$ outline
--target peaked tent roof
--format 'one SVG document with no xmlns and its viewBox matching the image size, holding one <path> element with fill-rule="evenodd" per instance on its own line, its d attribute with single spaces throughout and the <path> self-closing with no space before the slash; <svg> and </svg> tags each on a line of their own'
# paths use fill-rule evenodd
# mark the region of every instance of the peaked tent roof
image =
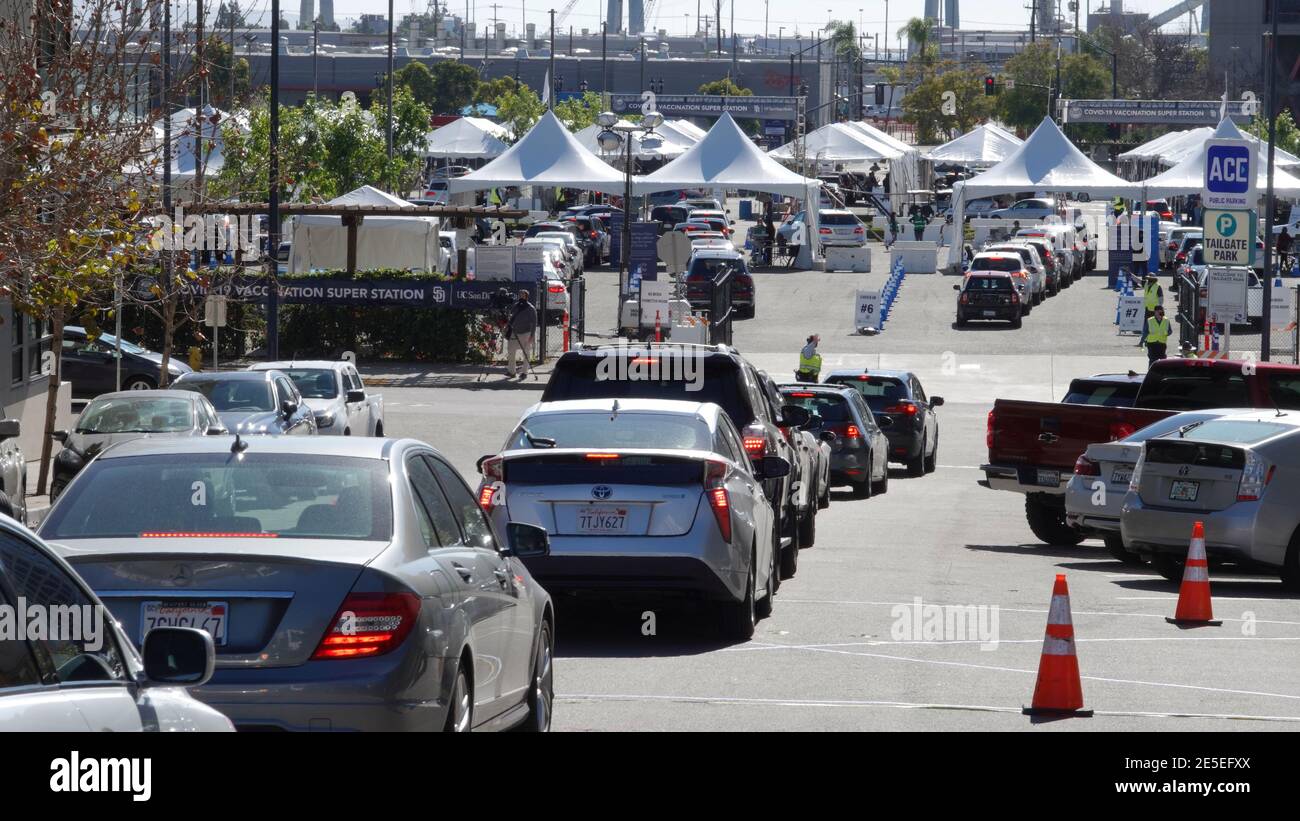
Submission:
<svg viewBox="0 0 1300 821">
<path fill-rule="evenodd" d="M 916 150 L 915 146 L 909 144 L 872 125 L 866 121 L 851 121 L 846 124 L 876 141 L 881 142 L 905 154 Z"/>
<path fill-rule="evenodd" d="M 690 144 L 683 144 L 674 139 L 675 135 L 659 135 L 661 142 L 657 147 L 646 147 L 643 143 L 643 135 L 632 134 L 633 146 L 633 156 L 639 159 L 671 159 L 681 155 L 687 150 Z M 603 151 L 600 146 L 597 137 L 604 129 L 598 124 L 594 124 L 575 133 L 575 137 L 584 148 L 600 157 L 607 159 L 621 159 L 623 155 L 621 149 L 613 154 Z M 656 129 L 657 135 L 660 129 Z"/>
<path fill-rule="evenodd" d="M 365 185 L 328 201 L 327 205 L 356 205 L 360 206 L 385 205 L 408 206 L 408 202 L 396 196 L 369 185 Z"/>
<path fill-rule="evenodd" d="M 1186 141 L 1197 139 L 1197 134 L 1202 141 L 1212 135 L 1213 129 L 1208 126 L 1189 130 L 1172 131 L 1160 136 L 1118 155 L 1119 160 L 1159 160 L 1169 151 Z"/>
<path fill-rule="evenodd" d="M 1175 166 L 1192 156 L 1199 155 L 1205 140 L 1215 136 L 1218 129 L 1212 130 L 1207 127 L 1203 136 L 1198 134 L 1165 147 L 1160 158 L 1161 163 L 1170 167 Z M 1290 168 L 1300 165 L 1300 158 L 1280 148 L 1275 148 L 1275 168 Z M 1254 135 L 1242 132 L 1233 124 L 1232 133 L 1236 133 L 1236 138 L 1243 138 L 1260 145 L 1260 157 L 1265 158 L 1267 145 Z"/>
<path fill-rule="evenodd" d="M 1200 193 L 1204 186 L 1206 147 L 1203 139 L 1198 149 L 1188 155 L 1172 168 L 1141 183 L 1149 196 L 1168 196 Z M 1279 168 L 1274 168 L 1274 192 L 1287 196 L 1300 195 L 1300 180 Z M 1224 118 L 1212 134 L 1214 138 L 1240 139 L 1243 135 L 1229 118 Z M 1267 162 L 1260 162 L 1258 166 L 1257 185 L 1261 197 L 1267 186 Z"/>
<path fill-rule="evenodd" d="M 498 186 L 559 186 L 614 193 L 621 191 L 624 185 L 623 174 L 602 161 L 582 146 L 551 111 L 547 111 L 528 133 L 499 157 L 472 173 L 449 181 L 450 192 L 481 190 Z"/>
<path fill-rule="evenodd" d="M 638 194 L 666 190 L 715 186 L 743 188 L 802 197 L 806 196 L 809 188 L 819 186 L 821 181 L 805 177 L 787 169 L 761 151 L 741 130 L 731 115 L 724 113 L 704 137 L 679 157 L 658 170 L 634 182 L 634 189 Z"/>
<path fill-rule="evenodd" d="M 1141 184 L 1126 181 L 1096 165 L 1071 143 L 1051 119 L 1045 117 L 1033 134 L 1005 160 L 987 171 L 966 181 L 963 188 L 967 199 L 996 194 L 1021 191 L 1082 192 L 1100 196 L 1137 196 Z"/>
<path fill-rule="evenodd" d="M 510 148 L 501 138 L 506 134 L 505 129 L 484 119 L 473 117 L 462 117 L 426 134 L 425 156 L 456 159 L 480 159 L 493 158 L 505 153 Z"/>
<path fill-rule="evenodd" d="M 806 134 L 804 138 L 804 148 L 806 156 L 824 162 L 860 162 L 896 159 L 902 156 L 902 152 L 882 142 L 871 139 L 863 132 L 844 123 L 831 123 Z M 785 161 L 794 160 L 796 143 L 792 141 L 768 152 L 768 156 Z"/>
<path fill-rule="evenodd" d="M 1006 159 L 1024 142 L 1009 132 L 991 123 L 986 123 L 926 153 L 925 158 L 936 163 L 950 163 L 970 165 L 993 165 Z"/>
</svg>

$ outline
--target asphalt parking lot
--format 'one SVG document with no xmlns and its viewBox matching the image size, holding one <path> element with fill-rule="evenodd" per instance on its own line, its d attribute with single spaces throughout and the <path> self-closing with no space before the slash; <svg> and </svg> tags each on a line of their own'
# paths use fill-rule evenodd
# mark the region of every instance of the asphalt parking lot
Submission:
<svg viewBox="0 0 1300 821">
<path fill-rule="evenodd" d="M 986 413 L 995 397 L 1059 400 L 1071 376 L 1145 367 L 1145 352 L 1113 330 L 1114 298 L 1096 274 L 1037 307 L 1021 329 L 956 330 L 950 276 L 909 276 L 884 332 L 871 337 L 852 334 L 853 290 L 883 282 L 885 266 L 870 274 L 784 273 L 758 274 L 758 317 L 736 326 L 735 346 L 781 381 L 792 372 L 805 335 L 820 332 L 827 367 L 904 367 L 916 370 L 930 395 L 943 395 L 938 472 L 918 479 L 895 472 L 887 495 L 861 501 L 839 492 L 817 520 L 817 545 L 802 552 L 798 575 L 782 585 L 772 617 L 760 622 L 753 641 L 729 646 L 702 629 L 689 611 L 630 601 L 625 608 L 561 611 L 558 627 L 556 730 L 1024 730 L 1292 730 L 1300 720 L 1300 686 L 1292 675 L 1300 656 L 1300 608 L 1272 576 L 1212 573 L 1215 613 L 1224 626 L 1185 631 L 1164 622 L 1175 606 L 1177 587 L 1151 572 L 1113 562 L 1096 540 L 1069 549 L 1037 543 L 1024 520 L 1022 496 L 979 488 Z M 385 389 L 390 434 L 419 437 L 440 447 L 466 475 L 473 475 L 476 458 L 497 448 L 522 411 L 539 397 L 545 379 L 510 384 L 496 376 L 483 383 Z M 1094 718 L 1037 723 L 1019 713 L 1032 695 L 1053 580 L 1058 572 L 1068 577 L 1086 705 L 1098 711 Z M 988 631 L 962 640 L 927 640 L 928 605 L 975 607 Z M 606 331 L 614 319 L 613 273 L 590 272 L 588 330 Z M 647 611 L 654 614 L 654 635 L 646 635 Z"/>
</svg>

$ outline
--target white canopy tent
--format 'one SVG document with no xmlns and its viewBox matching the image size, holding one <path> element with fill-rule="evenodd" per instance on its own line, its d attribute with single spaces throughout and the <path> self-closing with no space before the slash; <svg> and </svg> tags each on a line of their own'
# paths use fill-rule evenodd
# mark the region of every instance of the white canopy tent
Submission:
<svg viewBox="0 0 1300 821">
<path fill-rule="evenodd" d="M 366 216 L 357 228 L 357 270 L 368 270 L 386 268 L 437 271 L 439 256 L 439 220 L 435 217 L 413 216 Z M 341 216 L 299 215 L 291 218 L 285 235 L 291 238 L 291 251 L 287 269 L 290 273 L 307 272 L 313 270 L 341 270 L 347 267 L 347 229 Z M 362 187 L 329 201 L 328 205 L 408 205 L 407 201 L 369 186 Z"/>
<path fill-rule="evenodd" d="M 1208 133 L 1196 139 L 1185 139 L 1165 149 L 1160 159 L 1161 164 L 1167 167 L 1172 167 L 1180 164 L 1191 156 L 1200 155 L 1203 149 L 1204 140 L 1212 136 L 1219 129 L 1215 129 L 1212 133 Z M 1300 165 L 1300 158 L 1280 148 L 1275 148 L 1275 168 L 1293 168 Z M 1260 145 L 1260 157 L 1266 157 L 1267 144 L 1254 135 L 1239 131 L 1234 124 L 1233 128 L 1240 137 Z"/>
<path fill-rule="evenodd" d="M 912 190 L 921 188 L 920 152 L 913 146 L 864 121 L 852 121 L 845 124 L 875 141 L 902 152 L 902 156 L 890 162 L 889 172 L 891 197 Z"/>
<path fill-rule="evenodd" d="M 181 108 L 171 114 L 171 172 L 174 186 L 186 186 L 195 180 L 201 156 L 205 177 L 215 176 L 224 166 L 224 129 L 233 126 L 246 134 L 249 129 L 247 112 L 234 114 L 211 108 L 207 117 L 202 116 L 193 108 Z M 160 180 L 162 176 L 161 162 L 164 143 L 164 122 L 158 119 L 153 125 L 153 143 L 151 147 L 157 167 L 153 177 Z M 133 166 L 123 169 L 128 176 L 139 172 L 139 167 Z M 201 137 L 204 144 L 200 154 L 198 143 Z"/>
<path fill-rule="evenodd" d="M 680 143 L 666 135 L 659 135 L 659 129 L 656 129 L 657 140 L 644 138 L 641 134 L 632 134 L 632 147 L 633 157 L 640 160 L 668 160 L 678 157 L 688 149 L 689 145 Z M 624 156 L 622 149 L 612 153 L 604 151 L 599 145 L 598 136 L 604 129 L 598 124 L 594 124 L 575 133 L 575 137 L 583 147 L 613 165 L 620 166 Z"/>
<path fill-rule="evenodd" d="M 1207 126 L 1190 130 L 1172 131 L 1160 136 L 1118 155 L 1117 159 L 1121 161 L 1160 161 L 1165 157 L 1167 152 L 1175 151 L 1180 144 L 1196 142 L 1202 142 L 1213 134 L 1214 129 Z"/>
<path fill-rule="evenodd" d="M 679 157 L 658 170 L 635 181 L 633 188 L 635 193 L 644 194 L 668 190 L 698 188 L 743 189 L 775 193 L 801 199 L 805 204 L 807 233 L 809 237 L 817 237 L 817 191 L 821 183 L 816 178 L 807 178 L 786 168 L 760 150 L 740 128 L 730 114 L 724 113 L 704 137 Z M 800 263 L 812 268 L 811 241 L 801 244 Z"/>
<path fill-rule="evenodd" d="M 614 193 L 624 189 L 624 175 L 592 154 L 564 126 L 552 111 L 547 111 L 530 131 L 503 154 L 472 173 L 449 181 L 450 192 L 474 191 L 503 186 L 526 186 L 563 187 Z"/>
<path fill-rule="evenodd" d="M 924 158 L 935 164 L 951 164 L 969 166 L 992 166 L 1008 158 L 1024 141 L 993 123 L 985 123 L 945 144 L 938 147 L 927 153 Z"/>
<path fill-rule="evenodd" d="M 1189 154 L 1172 168 L 1141 183 L 1147 198 L 1196 194 L 1202 193 L 1204 186 L 1206 151 L 1205 141 L 1201 140 L 1198 150 Z M 1284 197 L 1300 197 L 1300 180 L 1280 168 L 1274 168 L 1274 192 Z M 1244 135 L 1230 119 L 1225 118 L 1213 132 L 1213 138 L 1241 139 Z M 1267 187 L 1267 175 L 1266 146 L 1260 146 L 1261 152 L 1256 184 L 1262 198 Z"/>
<path fill-rule="evenodd" d="M 510 148 L 504 141 L 508 133 L 506 129 L 486 119 L 474 117 L 462 117 L 427 134 L 424 156 L 439 159 L 455 160 L 474 159 L 490 159 L 501 156 Z"/>
<path fill-rule="evenodd" d="M 865 164 L 869 162 L 897 160 L 904 156 L 904 152 L 881 141 L 873 139 L 864 132 L 845 123 L 831 123 L 808 133 L 804 138 L 804 153 L 809 161 L 843 164 Z M 797 142 L 790 142 L 768 152 L 768 156 L 784 162 L 795 160 L 797 155 Z"/>
<path fill-rule="evenodd" d="M 955 185 L 953 195 L 953 225 L 964 225 L 964 207 L 966 199 L 1026 191 L 1039 191 L 1051 193 L 1086 193 L 1092 196 L 1137 198 L 1141 193 L 1141 184 L 1127 181 L 1103 169 L 1089 159 L 1067 138 L 1050 118 L 1045 117 L 1033 134 L 1007 159 L 985 172 Z M 954 242 L 950 247 L 949 267 L 960 263 L 961 242 Z"/>
<path fill-rule="evenodd" d="M 674 119 L 665 121 L 656 131 L 677 143 L 686 146 L 693 145 L 705 136 L 707 132 L 686 119 Z"/>
</svg>

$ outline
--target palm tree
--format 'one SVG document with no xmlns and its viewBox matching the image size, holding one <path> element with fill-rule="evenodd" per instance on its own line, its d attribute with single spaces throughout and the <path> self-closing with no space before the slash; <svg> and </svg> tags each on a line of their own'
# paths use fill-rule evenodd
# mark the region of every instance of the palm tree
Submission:
<svg viewBox="0 0 1300 821">
<path fill-rule="evenodd" d="M 932 61 L 938 46 L 932 42 L 933 30 L 933 21 L 922 18 L 911 18 L 897 33 L 899 37 L 906 37 L 909 43 L 915 43 L 916 49 L 916 54 L 920 56 L 923 61 Z"/>
<path fill-rule="evenodd" d="M 830 20 L 825 28 L 826 38 L 832 46 L 832 53 L 838 57 L 850 61 L 857 59 L 861 55 L 858 33 L 854 24 L 850 21 Z"/>
</svg>

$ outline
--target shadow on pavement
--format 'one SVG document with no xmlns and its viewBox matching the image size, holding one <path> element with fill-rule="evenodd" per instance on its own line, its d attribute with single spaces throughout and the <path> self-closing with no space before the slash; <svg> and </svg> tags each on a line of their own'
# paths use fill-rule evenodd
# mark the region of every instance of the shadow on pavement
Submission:
<svg viewBox="0 0 1300 821">
<path fill-rule="evenodd" d="M 576 602 L 561 598 L 556 600 L 557 616 L 556 657 L 613 658 L 645 658 L 700 655 L 733 646 L 739 643 L 721 636 L 717 611 L 702 604 L 646 600 L 642 602 L 615 605 L 592 602 Z M 653 627 L 653 634 L 643 633 Z"/>
<path fill-rule="evenodd" d="M 969 550 L 995 553 L 1055 557 L 1077 559 L 1107 559 L 1108 557 L 1102 548 L 1081 545 L 1077 546 L 1050 545 L 1039 543 L 1026 543 L 1017 545 L 998 545 L 966 544 L 965 547 Z M 1099 566 L 1091 563 L 1083 567 L 1095 568 Z M 1108 562 L 1107 565 L 1118 565 L 1118 562 Z"/>
</svg>

